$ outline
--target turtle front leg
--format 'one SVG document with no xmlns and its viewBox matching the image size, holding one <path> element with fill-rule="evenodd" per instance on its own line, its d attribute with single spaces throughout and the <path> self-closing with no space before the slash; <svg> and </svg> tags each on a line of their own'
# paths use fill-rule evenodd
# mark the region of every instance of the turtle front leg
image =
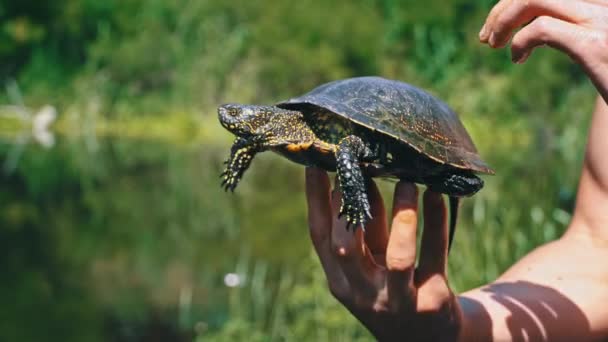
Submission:
<svg viewBox="0 0 608 342">
<path fill-rule="evenodd" d="M 221 186 L 227 191 L 234 191 L 238 183 L 249 166 L 256 153 L 260 151 L 259 146 L 242 138 L 237 138 L 231 148 L 231 153 L 229 158 L 225 162 L 226 166 L 220 177 L 222 178 Z"/>
<path fill-rule="evenodd" d="M 366 190 L 365 180 L 359 163 L 363 160 L 372 156 L 372 152 L 358 136 L 351 135 L 342 139 L 339 144 L 335 153 L 336 159 L 336 170 L 342 193 L 342 202 L 339 215 L 341 216 L 346 215 L 348 224 L 347 230 L 351 225 L 356 228 L 359 224 L 364 230 L 364 225 L 371 217 L 370 206 Z"/>
</svg>

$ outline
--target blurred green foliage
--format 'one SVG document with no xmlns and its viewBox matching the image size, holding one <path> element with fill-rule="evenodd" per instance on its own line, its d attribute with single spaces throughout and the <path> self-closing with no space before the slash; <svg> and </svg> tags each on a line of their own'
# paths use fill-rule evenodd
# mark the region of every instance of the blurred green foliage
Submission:
<svg viewBox="0 0 608 342">
<path fill-rule="evenodd" d="M 320 83 L 344 77 L 375 74 L 410 82 L 436 94 L 457 110 L 483 156 L 497 171 L 478 195 L 465 201 L 450 261 L 450 282 L 459 291 L 491 281 L 520 257 L 539 244 L 558 237 L 569 223 L 595 91 L 579 68 L 557 52 L 539 49 L 525 65 L 512 65 L 508 51 L 494 51 L 477 43 L 477 31 L 494 1 L 386 0 L 323 1 L 115 0 L 4 1 L 0 1 L 0 78 L 5 84 L 18 83 L 27 106 L 55 105 L 61 114 L 54 128 L 59 140 L 51 150 L 31 144 L 24 145 L 19 125 L 0 116 L 0 160 L 18 160 L 14 169 L 6 167 L 0 175 L 0 232 L 2 280 L 0 284 L 0 340 L 16 341 L 161 340 L 229 341 L 234 340 L 370 340 L 369 336 L 345 310 L 331 298 L 308 241 L 301 168 L 270 154 L 257 159 L 233 197 L 220 191 L 217 177 L 232 138 L 216 123 L 215 108 L 222 102 L 272 103 L 300 93 Z M 224 275 L 233 272 L 244 284 L 231 289 L 223 284 Z M 0 97 L 2 104 L 19 104 L 9 91 Z M 390 199 L 392 183 L 381 183 L 386 199 Z"/>
</svg>

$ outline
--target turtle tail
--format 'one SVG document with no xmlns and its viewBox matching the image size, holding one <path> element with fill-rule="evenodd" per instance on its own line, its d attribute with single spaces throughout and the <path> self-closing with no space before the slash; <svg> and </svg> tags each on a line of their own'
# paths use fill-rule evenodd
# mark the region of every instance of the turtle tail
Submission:
<svg viewBox="0 0 608 342">
<path fill-rule="evenodd" d="M 452 245 L 455 232 L 458 214 L 460 199 L 457 197 L 449 196 L 449 212 L 450 220 L 449 225 L 448 248 L 448 254 L 450 250 Z"/>
</svg>

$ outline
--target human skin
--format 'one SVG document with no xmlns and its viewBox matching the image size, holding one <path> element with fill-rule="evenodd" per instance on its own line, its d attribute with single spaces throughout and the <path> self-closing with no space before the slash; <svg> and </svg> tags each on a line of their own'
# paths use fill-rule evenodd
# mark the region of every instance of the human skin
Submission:
<svg viewBox="0 0 608 342">
<path fill-rule="evenodd" d="M 308 168 L 306 174 L 310 235 L 326 275 L 331 293 L 379 340 L 438 341 L 588 341 L 605 339 L 608 335 L 608 192 L 608 158 L 604 157 L 608 148 L 608 107 L 605 101 L 608 97 L 608 1 L 592 0 L 503 0 L 496 5 L 488 17 L 480 34 L 480 41 L 494 47 L 504 47 L 512 36 L 511 50 L 514 62 L 525 62 L 534 48 L 545 44 L 565 52 L 582 65 L 599 92 L 593 117 L 572 220 L 564 235 L 559 239 L 539 247 L 520 260 L 494 282 L 455 296 L 449 287 L 445 272 L 447 257 L 447 231 L 445 205 L 440 195 L 426 191 L 423 202 L 425 222 L 419 261 L 416 267 L 417 191 L 415 185 L 399 182 L 395 190 L 390 231 L 379 194 L 374 183 L 368 188 L 374 218 L 363 235 L 362 230 L 347 232 L 344 220 L 338 219 L 340 189 L 330 192 L 329 179 L 324 171 Z M 529 23 L 514 35 L 513 31 L 525 23 Z"/>
<path fill-rule="evenodd" d="M 512 60 L 516 63 L 524 63 L 535 48 L 541 46 L 548 45 L 568 54 L 571 58 L 582 66 L 604 100 L 608 100 L 608 1 L 604 0 L 502 0 L 497 3 L 491 11 L 480 31 L 479 38 L 482 43 L 487 43 L 490 47 L 499 48 L 504 47 L 512 36 L 511 44 Z M 513 34 L 514 30 L 527 23 L 518 33 Z"/>
<path fill-rule="evenodd" d="M 416 268 L 417 189 L 413 184 L 401 182 L 397 184 L 394 196 L 391 229 L 389 233 L 383 202 L 374 181 L 370 182 L 368 189 L 373 219 L 367 224 L 365 233 L 360 229 L 347 231 L 345 218 L 337 218 L 340 207 L 340 189 L 330 192 L 330 182 L 326 172 L 315 168 L 306 168 L 306 188 L 308 201 L 310 234 L 316 251 L 320 258 L 332 294 L 380 340 L 405 340 L 418 339 L 445 340 L 457 335 L 460 324 L 459 304 L 447 284 L 446 273 L 448 236 L 445 204 L 440 194 L 426 191 L 424 197 L 425 228 L 423 233 L 420 261 Z"/>
<path fill-rule="evenodd" d="M 461 303 L 477 303 L 473 306 L 462 305 L 463 315 L 461 341 L 494 340 L 498 341 L 521 340 L 521 330 L 526 330 L 530 341 L 568 341 L 605 340 L 608 335 L 608 293 L 608 200 L 608 160 L 601 154 L 608 149 L 608 140 L 604 137 L 608 132 L 608 108 L 602 98 L 598 97 L 589 135 L 587 150 L 579 185 L 575 210 L 571 223 L 563 236 L 559 239 L 539 247 L 520 260 L 494 282 L 486 286 L 463 293 L 459 297 Z M 531 309 L 542 301 L 553 313 L 554 319 L 543 319 L 538 310 Z M 491 329 L 480 329 L 478 321 L 489 320 Z M 513 310 L 513 306 L 518 307 L 519 311 Z"/>
</svg>

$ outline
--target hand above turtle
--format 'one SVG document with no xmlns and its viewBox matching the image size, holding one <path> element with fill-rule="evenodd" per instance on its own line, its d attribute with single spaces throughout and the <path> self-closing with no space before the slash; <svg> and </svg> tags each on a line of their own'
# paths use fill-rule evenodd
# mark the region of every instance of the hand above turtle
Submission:
<svg viewBox="0 0 608 342">
<path fill-rule="evenodd" d="M 577 62 L 582 65 L 604 99 L 608 102 L 608 1 L 602 0 L 580 0 L 576 1 L 568 0 L 528 0 L 524 1 L 508 0 L 502 0 L 494 6 L 479 34 L 480 41 L 496 48 L 505 47 L 512 35 L 511 49 L 513 61 L 517 63 L 525 62 L 535 47 L 546 45 L 553 47 L 566 53 Z M 514 30 L 523 25 L 523 28 L 513 35 Z"/>
<path fill-rule="evenodd" d="M 380 340 L 408 340 L 412 338 L 438 340 L 453 340 L 457 338 L 460 324 L 460 310 L 457 302 L 447 283 L 446 274 L 448 247 L 448 229 L 445 204 L 440 194 L 427 191 L 424 196 L 424 229 L 419 264 L 416 268 L 417 188 L 412 183 L 399 182 L 396 186 L 390 235 L 382 199 L 375 183 L 371 180 L 368 190 L 373 220 L 368 223 L 366 230 L 347 231 L 345 218 L 337 219 L 342 197 L 338 188 L 331 193 L 327 172 L 316 168 L 306 168 L 306 189 L 308 202 L 310 234 L 315 248 L 321 260 L 332 294 Z"/>
</svg>

